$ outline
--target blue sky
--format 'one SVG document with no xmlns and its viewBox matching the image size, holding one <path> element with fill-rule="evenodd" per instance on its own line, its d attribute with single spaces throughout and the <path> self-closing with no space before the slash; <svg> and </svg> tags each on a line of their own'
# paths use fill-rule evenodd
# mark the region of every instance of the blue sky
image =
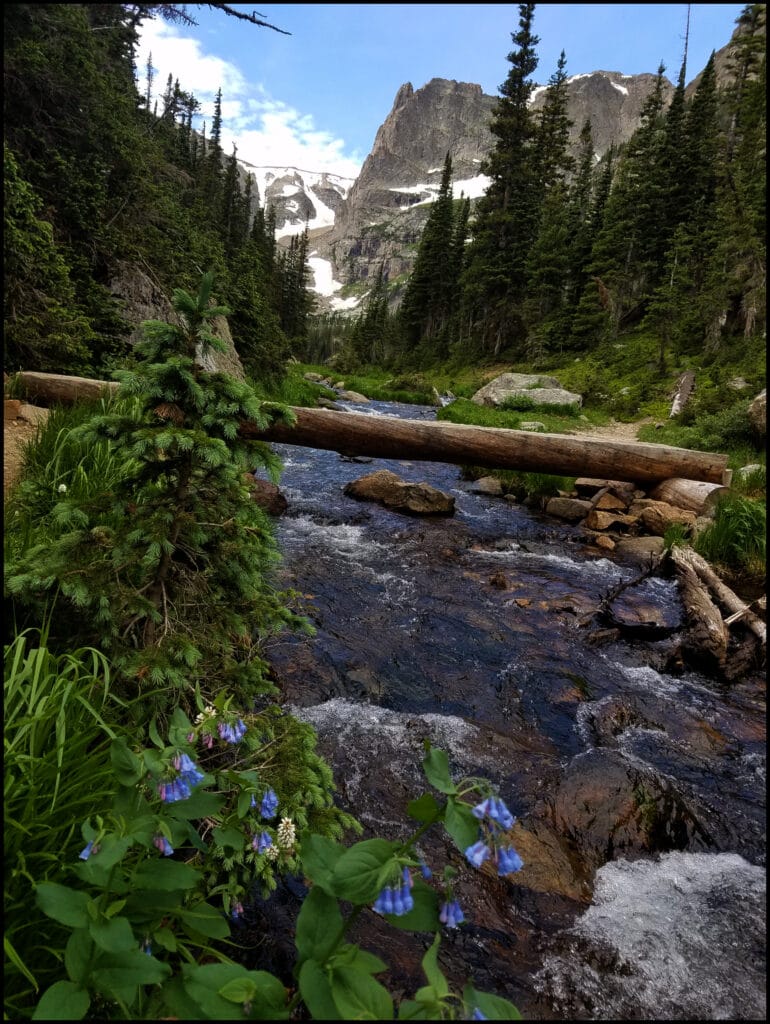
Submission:
<svg viewBox="0 0 770 1024">
<path fill-rule="evenodd" d="M 518 29 L 518 5 L 478 4 L 288 4 L 260 5 L 258 15 L 292 35 L 282 35 L 195 4 L 186 5 L 199 27 L 172 26 L 158 19 L 144 23 L 137 66 L 142 91 L 148 52 L 157 71 L 155 89 L 161 93 L 169 71 L 202 101 L 204 116 L 210 121 L 213 98 L 220 84 L 223 91 L 223 141 L 228 152 L 236 141 L 239 157 L 255 164 L 290 165 L 354 177 L 371 148 L 377 130 L 389 112 L 398 88 L 409 80 L 416 90 L 435 77 L 480 84 L 485 93 L 496 95 L 507 74 L 512 32 Z M 569 75 L 605 70 L 627 74 L 654 73 L 662 60 L 672 81 L 676 79 L 682 59 L 687 12 L 686 4 L 537 4 L 533 29 L 540 39 L 535 81 L 543 85 L 555 69 L 560 50 L 565 50 Z M 691 80 L 704 66 L 711 52 L 727 44 L 743 4 L 692 4 L 687 79 Z M 251 13 L 252 5 L 236 5 Z"/>
</svg>

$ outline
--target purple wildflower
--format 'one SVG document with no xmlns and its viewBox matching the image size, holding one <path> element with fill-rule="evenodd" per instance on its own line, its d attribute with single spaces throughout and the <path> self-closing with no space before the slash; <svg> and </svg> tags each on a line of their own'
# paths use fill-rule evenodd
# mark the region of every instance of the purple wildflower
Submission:
<svg viewBox="0 0 770 1024">
<path fill-rule="evenodd" d="M 404 880 L 397 888 L 388 886 L 384 888 L 373 905 L 375 911 L 382 914 L 391 914 L 395 916 L 401 916 L 412 910 L 414 906 L 414 901 L 410 891 L 411 887 L 410 883 Z"/>
<path fill-rule="evenodd" d="M 511 828 L 517 819 L 511 813 L 504 802 L 499 798 L 491 798 L 490 802 L 491 806 L 489 812 L 490 818 L 499 823 L 506 830 Z"/>
<path fill-rule="evenodd" d="M 92 853 L 98 852 L 98 847 L 95 848 L 93 841 L 89 841 L 79 855 L 79 859 L 86 860 L 90 857 Z"/>
<path fill-rule="evenodd" d="M 181 777 L 191 786 L 197 785 L 203 780 L 204 776 L 195 763 L 186 753 L 176 754 L 173 763 L 175 769 L 179 772 Z"/>
<path fill-rule="evenodd" d="M 455 928 L 465 920 L 462 910 L 456 900 L 443 902 L 439 917 L 440 922 L 450 928 Z"/>
<path fill-rule="evenodd" d="M 254 836 L 252 840 L 252 845 L 253 849 L 260 854 L 264 852 L 273 845 L 272 838 L 268 832 L 264 831 L 258 836 Z"/>
<path fill-rule="evenodd" d="M 248 729 L 239 717 L 235 723 L 227 723 L 219 722 L 217 727 L 221 739 L 233 744 L 240 742 Z"/>
<path fill-rule="evenodd" d="M 264 795 L 260 807 L 260 816 L 266 819 L 271 819 L 275 817 L 279 803 L 277 795 L 271 787 Z"/>
<path fill-rule="evenodd" d="M 491 802 L 490 798 L 486 798 L 479 804 L 472 808 L 471 813 L 477 818 L 481 820 L 486 816 L 490 815 Z"/>
<path fill-rule="evenodd" d="M 250 805 L 251 809 L 256 809 L 257 805 L 257 803 L 256 798 L 254 794 L 252 794 L 250 800 Z"/>
<path fill-rule="evenodd" d="M 498 868 L 498 875 L 502 876 L 520 870 L 523 866 L 523 861 L 512 846 L 507 848 L 502 848 L 497 851 L 496 860 Z"/>
<path fill-rule="evenodd" d="M 170 843 L 165 836 L 159 834 L 154 836 L 153 843 L 158 850 L 163 853 L 164 856 L 171 856 L 174 852 L 174 850 Z"/>
<path fill-rule="evenodd" d="M 482 864 L 491 854 L 489 846 L 480 839 L 476 843 L 468 847 L 465 851 L 465 855 L 472 866 L 479 868 Z"/>
<path fill-rule="evenodd" d="M 189 783 L 181 776 L 169 782 L 162 782 L 158 784 L 158 791 L 160 798 L 163 802 L 174 802 L 189 798 L 191 791 Z"/>
<path fill-rule="evenodd" d="M 191 732 L 189 733 L 188 733 L 186 738 L 188 743 L 194 744 L 195 740 L 196 740 L 196 736 L 195 732 Z"/>
<path fill-rule="evenodd" d="M 426 881 L 432 879 L 433 875 L 432 871 L 428 865 L 422 860 L 420 864 L 420 869 L 423 877 Z"/>
<path fill-rule="evenodd" d="M 393 891 L 389 886 L 385 886 L 379 895 L 372 908 L 380 914 L 391 914 L 394 912 L 393 901 Z"/>
<path fill-rule="evenodd" d="M 413 886 L 413 881 L 411 873 L 408 866 L 404 866 L 402 873 L 402 878 L 403 884 L 411 890 Z"/>
<path fill-rule="evenodd" d="M 236 902 L 231 910 L 231 916 L 233 920 L 237 920 L 244 914 L 244 910 L 243 906 L 241 902 Z"/>
</svg>

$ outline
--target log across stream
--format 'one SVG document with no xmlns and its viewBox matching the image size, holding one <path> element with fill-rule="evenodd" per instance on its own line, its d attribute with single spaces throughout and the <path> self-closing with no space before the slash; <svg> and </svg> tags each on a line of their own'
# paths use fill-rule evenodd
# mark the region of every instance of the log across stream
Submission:
<svg viewBox="0 0 770 1024">
<path fill-rule="evenodd" d="M 618 442 L 571 436 L 388 417 L 376 420 L 358 413 L 294 407 L 292 411 L 296 420 L 293 426 L 277 423 L 264 430 L 251 423 L 242 423 L 240 433 L 246 437 L 335 451 L 348 456 L 369 456 L 443 462 L 562 475 L 605 477 L 647 484 L 678 478 L 729 485 L 731 477 L 727 456 L 640 442 Z M 66 402 L 115 392 L 116 384 L 60 375 L 25 372 L 15 376 L 31 399 Z"/>
</svg>

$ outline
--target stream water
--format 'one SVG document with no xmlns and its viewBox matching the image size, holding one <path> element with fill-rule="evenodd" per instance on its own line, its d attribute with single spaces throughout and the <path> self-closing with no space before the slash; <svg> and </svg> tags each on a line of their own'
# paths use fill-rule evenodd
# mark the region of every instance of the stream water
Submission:
<svg viewBox="0 0 770 1024">
<path fill-rule="evenodd" d="M 290 505 L 276 527 L 284 558 L 280 583 L 298 590 L 317 633 L 312 638 L 284 637 L 268 651 L 285 703 L 319 730 L 319 747 L 334 767 L 341 802 L 358 816 L 370 835 L 406 836 L 405 803 L 427 788 L 419 769 L 424 737 L 447 750 L 455 772 L 491 777 L 518 820 L 514 836 L 526 867 L 504 880 L 474 871 L 441 840 L 425 841 L 425 856 L 451 860 L 459 870 L 457 892 L 469 922 L 443 942 L 441 962 L 454 979 L 473 974 L 478 986 L 511 998 L 527 1017 L 543 1019 L 765 1019 L 765 754 L 764 679 L 756 675 L 728 687 L 693 672 L 665 673 L 671 639 L 628 643 L 599 634 L 592 616 L 607 590 L 639 573 L 636 567 L 615 564 L 589 545 L 580 530 L 503 499 L 475 494 L 453 465 L 356 459 L 301 447 L 274 446 L 286 465 L 280 486 Z M 344 483 L 383 467 L 410 481 L 425 481 L 454 496 L 457 510 L 452 518 L 414 518 L 343 495 Z M 389 984 L 410 994 L 424 981 L 412 965 L 419 962 L 427 938 L 394 931 L 375 920 L 361 936 L 392 965 Z M 675 632 L 681 613 L 675 581 L 654 577 L 624 593 L 626 601 L 655 605 Z M 354 409 L 377 416 L 434 418 L 431 408 L 375 402 Z"/>
</svg>

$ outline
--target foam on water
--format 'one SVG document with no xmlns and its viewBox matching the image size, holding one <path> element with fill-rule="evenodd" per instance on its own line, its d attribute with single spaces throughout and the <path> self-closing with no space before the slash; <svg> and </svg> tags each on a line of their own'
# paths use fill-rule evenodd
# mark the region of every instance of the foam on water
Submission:
<svg viewBox="0 0 770 1024">
<path fill-rule="evenodd" d="M 765 872 L 736 854 L 712 854 L 672 852 L 654 861 L 614 861 L 598 869 L 592 906 L 562 938 L 567 940 L 568 952 L 549 956 L 535 978 L 536 987 L 566 1019 L 765 1019 Z"/>
</svg>

